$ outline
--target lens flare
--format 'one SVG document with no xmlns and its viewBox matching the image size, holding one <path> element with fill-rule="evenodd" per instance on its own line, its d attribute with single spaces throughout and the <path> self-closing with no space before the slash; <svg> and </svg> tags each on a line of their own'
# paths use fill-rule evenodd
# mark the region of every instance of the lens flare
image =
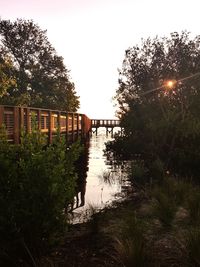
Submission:
<svg viewBox="0 0 200 267">
<path fill-rule="evenodd" d="M 170 90 L 174 85 L 174 82 L 170 80 L 170 81 L 167 82 L 166 85 Z"/>
<path fill-rule="evenodd" d="M 169 90 L 173 89 L 175 85 L 177 82 L 176 80 L 169 80 L 165 82 L 164 85 L 164 89 L 168 89 Z"/>
</svg>

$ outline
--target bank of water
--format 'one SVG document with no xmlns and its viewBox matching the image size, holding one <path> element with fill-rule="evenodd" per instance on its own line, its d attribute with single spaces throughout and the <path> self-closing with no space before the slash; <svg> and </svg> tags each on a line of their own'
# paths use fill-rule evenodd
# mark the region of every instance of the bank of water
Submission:
<svg viewBox="0 0 200 267">
<path fill-rule="evenodd" d="M 103 151 L 105 148 L 105 143 L 112 139 L 111 135 L 106 136 L 105 128 L 98 131 L 98 135 L 93 134 L 89 142 L 88 147 L 88 151 L 86 151 L 86 157 L 84 161 L 80 167 L 82 172 L 79 178 L 78 183 L 77 191 L 75 196 L 71 215 L 72 213 L 71 219 L 73 223 L 81 222 L 87 220 L 90 216 L 92 210 L 94 209 L 98 210 L 103 208 L 107 205 L 111 205 L 113 200 L 118 200 L 123 197 L 123 193 L 126 189 L 129 184 L 127 180 L 126 174 L 123 168 L 121 168 L 121 164 L 117 166 L 112 160 L 107 160 L 105 155 Z"/>
</svg>

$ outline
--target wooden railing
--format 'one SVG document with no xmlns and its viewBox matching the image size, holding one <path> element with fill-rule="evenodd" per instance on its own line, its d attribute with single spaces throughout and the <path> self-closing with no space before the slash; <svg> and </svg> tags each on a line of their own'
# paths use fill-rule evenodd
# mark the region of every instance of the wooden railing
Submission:
<svg viewBox="0 0 200 267">
<path fill-rule="evenodd" d="M 110 128 L 119 127 L 120 123 L 120 121 L 119 120 L 109 119 L 92 119 L 92 127 L 94 128 L 103 127 Z"/>
<path fill-rule="evenodd" d="M 106 129 L 106 134 L 107 136 L 110 132 L 112 137 L 113 135 L 115 126 L 116 127 L 120 127 L 120 122 L 119 120 L 109 119 L 92 119 L 91 125 L 92 131 L 92 133 L 96 133 L 97 136 L 98 132 L 98 128 L 103 127 L 107 128 Z"/>
<path fill-rule="evenodd" d="M 48 134 L 48 142 L 51 143 L 54 137 L 57 133 L 59 127 L 61 135 L 65 135 L 67 140 L 72 142 L 79 137 L 84 138 L 88 136 L 91 129 L 91 120 L 84 114 L 60 111 L 28 107 L 4 106 L 0 106 L 0 126 L 5 125 L 8 140 L 16 144 L 20 143 L 20 135 L 23 130 L 28 133 L 31 129 L 33 123 L 33 119 L 35 118 L 38 128 L 42 132 Z"/>
</svg>

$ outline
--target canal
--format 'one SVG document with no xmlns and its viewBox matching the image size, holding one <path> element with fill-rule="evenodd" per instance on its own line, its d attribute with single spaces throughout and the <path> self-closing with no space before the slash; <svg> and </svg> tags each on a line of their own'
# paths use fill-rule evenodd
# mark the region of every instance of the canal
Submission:
<svg viewBox="0 0 200 267">
<path fill-rule="evenodd" d="M 129 184 L 127 180 L 126 174 L 121 166 L 118 166 L 111 160 L 108 161 L 103 151 L 105 148 L 105 142 L 112 140 L 111 135 L 106 136 L 106 132 L 104 128 L 99 128 L 98 135 L 92 134 L 85 152 L 84 158 L 82 158 L 78 164 L 79 172 L 78 184 L 76 194 L 72 207 L 71 219 L 72 223 L 82 222 L 86 220 L 90 217 L 92 210 L 100 210 L 106 206 L 111 205 L 113 201 L 121 199 L 126 188 Z"/>
</svg>

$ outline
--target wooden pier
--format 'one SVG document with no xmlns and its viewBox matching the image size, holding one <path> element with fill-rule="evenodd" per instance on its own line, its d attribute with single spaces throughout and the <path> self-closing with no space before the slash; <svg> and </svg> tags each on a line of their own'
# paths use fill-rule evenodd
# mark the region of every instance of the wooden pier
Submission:
<svg viewBox="0 0 200 267">
<path fill-rule="evenodd" d="M 110 134 L 113 135 L 113 131 L 115 127 L 120 127 L 120 121 L 115 119 L 92 119 L 91 128 L 92 126 L 92 132 L 97 134 L 98 134 L 98 128 L 102 127 L 106 128 L 106 135 L 108 135 L 108 133 L 112 133 Z"/>
<path fill-rule="evenodd" d="M 57 133 L 59 129 L 61 135 L 65 135 L 67 140 L 70 142 L 72 142 L 78 139 L 78 137 L 82 138 L 86 138 L 90 134 L 91 130 L 91 120 L 84 114 L 45 109 L 36 108 L 28 107 L 4 106 L 0 105 L 0 127 L 4 125 L 6 129 L 7 135 L 8 140 L 13 143 L 18 144 L 20 143 L 20 136 L 23 129 L 27 133 L 31 132 L 31 128 L 33 123 L 33 119 L 35 118 L 38 128 L 43 133 L 47 134 L 48 138 L 48 142 L 51 143 L 54 137 Z"/>
</svg>

